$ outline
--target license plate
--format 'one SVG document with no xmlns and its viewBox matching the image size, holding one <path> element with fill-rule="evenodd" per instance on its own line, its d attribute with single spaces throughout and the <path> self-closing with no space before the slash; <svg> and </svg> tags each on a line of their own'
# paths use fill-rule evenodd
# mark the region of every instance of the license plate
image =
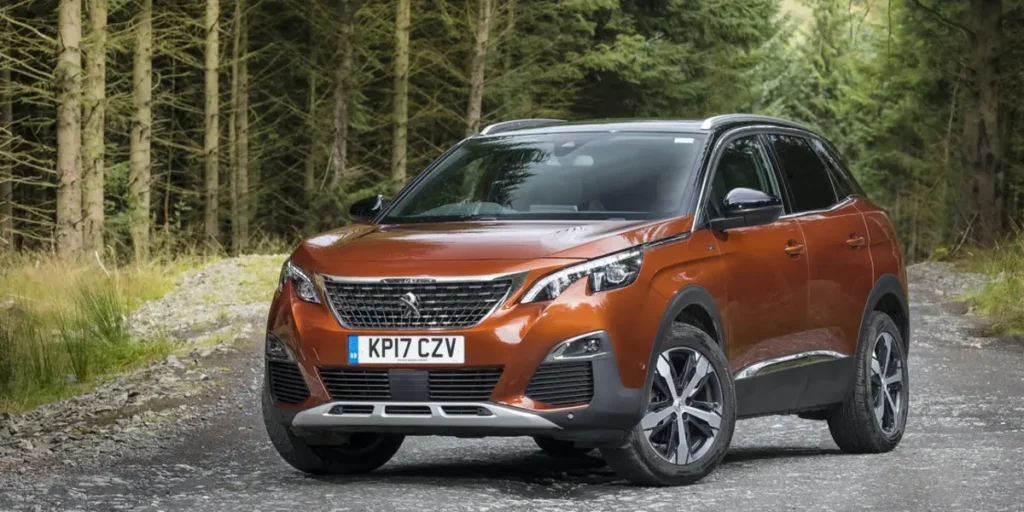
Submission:
<svg viewBox="0 0 1024 512">
<path fill-rule="evenodd" d="M 462 364 L 465 360 L 464 336 L 439 336 L 417 335 L 389 336 L 364 336 L 350 335 L 348 339 L 349 364 L 371 363 L 394 364 L 438 363 L 443 364 Z"/>
</svg>

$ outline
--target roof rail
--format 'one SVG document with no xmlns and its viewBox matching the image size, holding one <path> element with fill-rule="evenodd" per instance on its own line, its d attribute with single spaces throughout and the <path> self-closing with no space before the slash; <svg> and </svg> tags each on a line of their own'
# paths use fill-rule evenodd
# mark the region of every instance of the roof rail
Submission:
<svg viewBox="0 0 1024 512">
<path fill-rule="evenodd" d="M 734 124 L 759 123 L 768 123 L 805 130 L 809 130 L 807 127 L 798 123 L 779 118 L 769 116 L 749 114 L 726 114 L 708 118 L 704 120 L 700 127 L 703 130 L 710 130 L 724 126 Z"/>
<path fill-rule="evenodd" d="M 537 118 L 533 119 L 523 119 L 506 121 L 492 124 L 487 126 L 479 132 L 482 135 L 486 135 L 519 129 L 544 126 L 545 125 L 564 123 L 568 121 L 558 119 Z"/>
</svg>

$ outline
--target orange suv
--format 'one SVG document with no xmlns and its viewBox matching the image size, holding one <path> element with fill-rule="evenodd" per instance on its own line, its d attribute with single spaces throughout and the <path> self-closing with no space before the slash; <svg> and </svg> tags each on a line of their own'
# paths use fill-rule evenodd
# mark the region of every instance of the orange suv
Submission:
<svg viewBox="0 0 1024 512">
<path fill-rule="evenodd" d="M 761 116 L 727 115 L 696 121 L 565 122 L 546 118 L 493 124 L 447 151 L 390 201 L 379 196 L 355 202 L 350 213 L 360 223 L 315 236 L 302 243 L 284 265 L 268 321 L 263 411 L 270 440 L 288 464 L 310 473 L 371 472 L 394 456 L 406 435 L 533 436 L 541 450 L 565 457 L 598 449 L 611 467 L 637 485 L 691 484 L 711 472 L 728 450 L 736 419 L 780 413 L 827 421 L 836 444 L 846 452 L 874 453 L 892 450 L 902 438 L 908 410 L 908 304 L 904 261 L 889 216 L 865 196 L 831 143 L 796 123 Z"/>
</svg>

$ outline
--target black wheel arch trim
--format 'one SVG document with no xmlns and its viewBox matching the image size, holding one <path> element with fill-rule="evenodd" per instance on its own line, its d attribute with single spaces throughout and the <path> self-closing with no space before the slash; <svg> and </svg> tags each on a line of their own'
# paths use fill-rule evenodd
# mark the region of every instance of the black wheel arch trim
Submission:
<svg viewBox="0 0 1024 512">
<path fill-rule="evenodd" d="M 910 318 L 909 303 L 902 282 L 894 274 L 885 274 L 877 279 L 866 301 L 858 333 L 858 353 L 861 338 L 871 313 L 876 310 L 879 303 L 887 294 L 895 297 L 899 305 L 903 318 L 892 318 L 900 329 L 904 344 L 905 354 L 909 354 L 910 338 Z M 906 324 L 901 326 L 901 321 Z"/>
<path fill-rule="evenodd" d="M 652 385 L 654 374 L 653 369 L 662 344 L 671 330 L 672 325 L 683 311 L 690 306 L 699 306 L 707 312 L 712 320 L 718 343 L 725 352 L 727 344 L 720 311 L 711 293 L 701 285 L 693 284 L 682 288 L 672 297 L 664 312 L 658 328 L 648 361 L 647 373 L 643 389 L 645 393 Z M 715 337 L 708 333 L 709 337 Z"/>
</svg>

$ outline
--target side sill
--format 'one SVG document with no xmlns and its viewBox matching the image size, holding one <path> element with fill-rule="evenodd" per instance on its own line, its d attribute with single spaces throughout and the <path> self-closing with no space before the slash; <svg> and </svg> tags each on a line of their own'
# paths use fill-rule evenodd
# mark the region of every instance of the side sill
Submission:
<svg viewBox="0 0 1024 512">
<path fill-rule="evenodd" d="M 808 363 L 767 372 L 763 370 L 750 377 L 737 378 L 735 382 L 737 401 L 737 417 L 746 418 L 767 415 L 796 413 L 839 403 L 844 399 L 852 386 L 856 366 L 854 357 L 850 356 L 814 360 Z"/>
</svg>

